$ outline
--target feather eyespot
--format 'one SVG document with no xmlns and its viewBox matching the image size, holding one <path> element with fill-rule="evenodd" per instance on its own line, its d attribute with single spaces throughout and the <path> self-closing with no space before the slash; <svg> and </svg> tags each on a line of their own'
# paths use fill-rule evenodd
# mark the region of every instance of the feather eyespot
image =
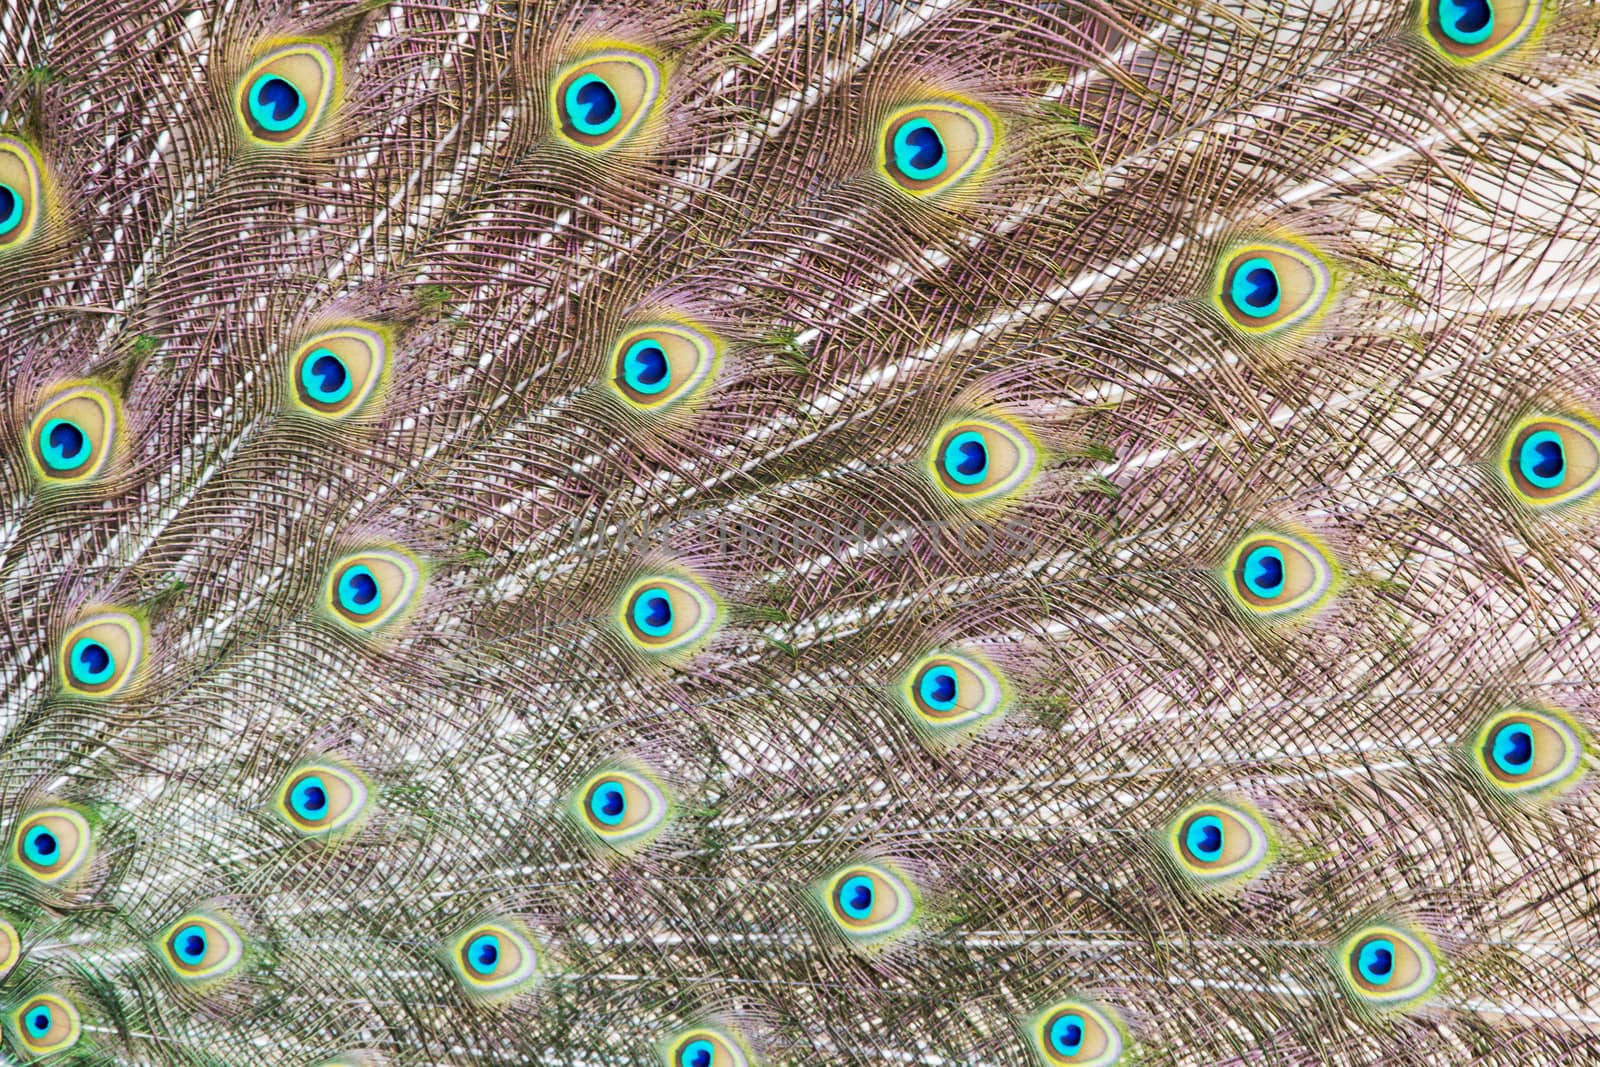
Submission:
<svg viewBox="0 0 1600 1067">
<path fill-rule="evenodd" d="M 1519 46 L 1527 40 L 1539 23 L 1542 4 L 1541 0 L 1422 0 L 1421 9 L 1422 30 L 1431 45 L 1446 58 L 1460 64 L 1471 64 L 1502 54 Z"/>
<path fill-rule="evenodd" d="M 941 100 L 902 108 L 892 113 L 882 127 L 878 164 L 881 172 L 899 189 L 918 198 L 932 197 L 951 190 L 986 167 L 990 161 L 996 138 L 996 123 L 992 114 L 972 102 L 953 100 Z"/>
<path fill-rule="evenodd" d="M 57 666 L 64 691 L 74 696 L 99 700 L 108 699 L 136 688 L 145 653 L 145 634 L 141 622 L 133 615 L 118 611 L 102 611 L 85 616 L 68 630 L 60 643 Z"/>
<path fill-rule="evenodd" d="M 1036 445 L 1021 427 L 998 419 L 968 418 L 949 424 L 935 437 L 934 446 L 928 457 L 928 464 L 936 484 L 948 496 L 965 504 L 991 504 L 1013 495 L 1025 487 L 1035 472 L 1038 454 Z"/>
<path fill-rule="evenodd" d="M 844 868 L 825 879 L 820 888 L 824 910 L 852 947 L 863 950 L 874 949 L 909 932 L 918 910 L 917 896 L 909 880 L 885 862 L 855 864 Z"/>
<path fill-rule="evenodd" d="M 353 629 L 366 632 L 376 631 L 397 622 L 413 605 L 422 580 L 422 566 L 415 557 L 398 549 L 375 548 L 341 558 L 330 571 L 325 591 L 325 602 L 336 620 Z"/>
<path fill-rule="evenodd" d="M 1338 973 L 1348 993 L 1363 1005 L 1381 1009 L 1399 1009 L 1414 1006 L 1429 995 L 1437 979 L 1437 965 L 1429 948 L 1419 937 L 1393 926 L 1374 925 L 1363 928 L 1345 939 L 1338 950 Z"/>
<path fill-rule="evenodd" d="M 38 809 L 21 820 L 12 835 L 11 862 L 27 876 L 48 886 L 70 884 L 86 867 L 92 854 L 92 832 L 87 819 L 78 811 L 62 806 Z"/>
<path fill-rule="evenodd" d="M 116 446 L 120 423 L 120 406 L 115 396 L 94 382 L 74 382 L 60 386 L 31 421 L 28 433 L 29 458 L 37 476 L 47 484 L 75 484 L 89 482 L 104 472 Z"/>
<path fill-rule="evenodd" d="M 1583 774 L 1584 745 L 1577 728 L 1555 712 L 1512 706 L 1489 717 L 1473 736 L 1469 748 L 1483 781 L 1499 793 L 1524 799 L 1557 793 L 1575 783 Z"/>
<path fill-rule="evenodd" d="M 1309 536 L 1295 536 L 1277 531 L 1263 531 L 1244 538 L 1233 548 L 1223 568 L 1223 582 L 1235 606 L 1249 617 L 1272 622 L 1307 617 L 1324 606 L 1331 599 L 1338 573 L 1331 554 Z"/>
<path fill-rule="evenodd" d="M 322 45 L 312 42 L 299 42 L 275 48 L 253 65 L 239 82 L 237 101 L 238 116 L 247 135 L 256 143 L 280 147 L 296 144 L 305 139 L 328 111 L 338 78 L 338 65 L 332 53 Z"/>
<path fill-rule="evenodd" d="M 1037 1059 L 1046 1067 L 1106 1067 L 1117 1062 L 1123 1052 L 1125 1041 L 1121 1027 L 1108 1010 L 1082 1000 L 1073 999 L 1057 1003 L 1035 1016 L 1029 1029 L 1030 1043 Z"/>
<path fill-rule="evenodd" d="M 1232 327 L 1251 336 L 1277 335 L 1311 323 L 1325 312 L 1332 297 L 1333 277 L 1330 267 L 1309 247 L 1286 241 L 1257 243 L 1233 248 L 1221 261 L 1211 297 Z"/>
<path fill-rule="evenodd" d="M 989 665 L 972 656 L 951 652 L 939 652 L 917 661 L 902 682 L 901 701 L 913 725 L 931 741 L 955 739 L 980 728 L 1002 710 L 1007 694 L 1003 681 Z"/>
<path fill-rule="evenodd" d="M 619 48 L 593 54 L 565 70 L 554 81 L 551 103 L 558 131 L 569 143 L 590 151 L 604 151 L 622 144 L 646 119 L 659 100 L 663 77 L 657 61 L 645 53 Z"/>
<path fill-rule="evenodd" d="M 449 961 L 458 981 L 472 994 L 495 998 L 512 995 L 527 987 L 537 975 L 538 957 L 531 940 L 510 922 L 485 922 L 471 928 L 454 939 L 449 955 Z"/>
<path fill-rule="evenodd" d="M 287 777 L 279 788 L 276 800 L 276 810 L 289 826 L 303 835 L 327 838 L 345 835 L 355 830 L 365 816 L 368 798 L 368 786 L 362 778 L 350 769 L 330 762 L 319 762 L 300 766 Z"/>
<path fill-rule="evenodd" d="M 331 419 L 340 419 L 372 406 L 370 402 L 386 380 L 389 362 L 389 341 L 381 331 L 363 326 L 350 325 L 322 333 L 301 344 L 290 361 L 291 399 L 297 407 L 312 414 Z"/>
<path fill-rule="evenodd" d="M 184 916 L 167 928 L 156 945 L 160 959 L 173 976 L 186 985 L 193 987 L 211 986 L 234 972 L 243 960 L 244 944 L 238 931 L 217 917 L 202 913 Z"/>
<path fill-rule="evenodd" d="M 1167 837 L 1168 852 L 1183 873 L 1204 889 L 1235 885 L 1256 875 L 1265 867 L 1270 857 L 1270 839 L 1264 826 L 1252 813 L 1230 805 L 1207 803 L 1186 809 L 1171 823 Z"/>
<path fill-rule="evenodd" d="M 1514 427 L 1502 449 L 1500 469 L 1513 494 L 1523 505 L 1536 510 L 1552 509 L 1587 499 L 1600 489 L 1600 427 L 1582 418 L 1556 415 L 1526 417 Z"/>
<path fill-rule="evenodd" d="M 42 167 L 29 146 L 14 138 L 0 136 L 0 254 L 24 245 L 35 232 L 41 213 L 44 183 Z"/>
<path fill-rule="evenodd" d="M 11 1016 L 12 1025 L 21 1048 L 32 1056 L 45 1056 L 66 1051 L 77 1043 L 81 1035 L 81 1020 L 75 1007 L 65 998 L 49 993 L 41 993 L 29 998 Z"/>
<path fill-rule="evenodd" d="M 630 331 L 619 340 L 613 352 L 612 373 L 608 381 L 618 394 L 633 408 L 649 411 L 661 410 L 689 397 L 708 381 L 720 355 L 720 344 L 714 337 L 685 323 L 662 323 Z"/>
<path fill-rule="evenodd" d="M 748 1067 L 748 1054 L 734 1035 L 708 1027 L 698 1027 L 675 1037 L 664 1046 L 663 1059 L 666 1067 Z"/>
<path fill-rule="evenodd" d="M 0 979 L 4 978 L 20 959 L 22 946 L 20 937 L 15 927 L 4 919 L 0 919 Z"/>
<path fill-rule="evenodd" d="M 595 843 L 611 851 L 626 853 L 637 851 L 660 834 L 669 813 L 669 800 L 662 787 L 645 775 L 615 767 L 593 775 L 577 790 L 576 809 L 580 823 L 593 837 Z"/>
<path fill-rule="evenodd" d="M 653 654 L 683 651 L 708 636 L 717 623 L 718 605 L 711 593 L 687 578 L 661 576 L 639 580 L 624 595 L 621 602 L 621 623 L 623 631 L 632 646 L 641 651 Z"/>
</svg>

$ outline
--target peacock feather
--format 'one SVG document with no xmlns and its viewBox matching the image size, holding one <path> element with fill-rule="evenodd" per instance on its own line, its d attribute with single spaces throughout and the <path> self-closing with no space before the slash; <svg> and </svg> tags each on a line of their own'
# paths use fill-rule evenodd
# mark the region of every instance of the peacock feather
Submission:
<svg viewBox="0 0 1600 1067">
<path fill-rule="evenodd" d="M 519 1066 L 1576 1064 L 1600 1054 L 1600 8 L 1590 0 L 727 0 L 22 0 L 0 9 L 0 1061 L 103 1067 Z"/>
</svg>

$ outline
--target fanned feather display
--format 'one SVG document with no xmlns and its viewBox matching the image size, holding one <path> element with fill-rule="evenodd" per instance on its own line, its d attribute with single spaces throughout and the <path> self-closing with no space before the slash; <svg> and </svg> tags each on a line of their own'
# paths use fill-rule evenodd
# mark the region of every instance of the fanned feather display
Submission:
<svg viewBox="0 0 1600 1067">
<path fill-rule="evenodd" d="M 80 1065 L 634 1065 L 1567 1064 L 1600 1060 L 1600 9 L 1590 0 L 729 0 L 23 0 L 0 9 L 0 1060 Z"/>
</svg>

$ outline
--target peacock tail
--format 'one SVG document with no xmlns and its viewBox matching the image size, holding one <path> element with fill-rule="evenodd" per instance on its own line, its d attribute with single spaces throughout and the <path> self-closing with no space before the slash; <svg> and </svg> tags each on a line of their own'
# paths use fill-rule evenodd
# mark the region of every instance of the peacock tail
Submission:
<svg viewBox="0 0 1600 1067">
<path fill-rule="evenodd" d="M 1600 17 L 1592 0 L 728 0 L 23 0 L 0 15 L 0 1061 L 206 1067 L 1009 1065 L 1576 1064 L 1600 1060 Z"/>
</svg>

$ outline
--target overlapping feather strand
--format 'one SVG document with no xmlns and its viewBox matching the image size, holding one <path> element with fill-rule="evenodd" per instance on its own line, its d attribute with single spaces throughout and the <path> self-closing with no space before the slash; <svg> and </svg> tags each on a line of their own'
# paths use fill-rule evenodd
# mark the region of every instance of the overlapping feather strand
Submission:
<svg viewBox="0 0 1600 1067">
<path fill-rule="evenodd" d="M 1550 1064 L 1588 1061 L 1600 1036 L 1595 730 L 1600 729 L 1600 8 L 1575 0 L 1034 4 L 1000 0 L 743 0 L 723 6 L 530 0 L 58 0 L 0 10 L 0 1041 L 15 1062 L 214 1065 L 631 1064 Z"/>
</svg>

